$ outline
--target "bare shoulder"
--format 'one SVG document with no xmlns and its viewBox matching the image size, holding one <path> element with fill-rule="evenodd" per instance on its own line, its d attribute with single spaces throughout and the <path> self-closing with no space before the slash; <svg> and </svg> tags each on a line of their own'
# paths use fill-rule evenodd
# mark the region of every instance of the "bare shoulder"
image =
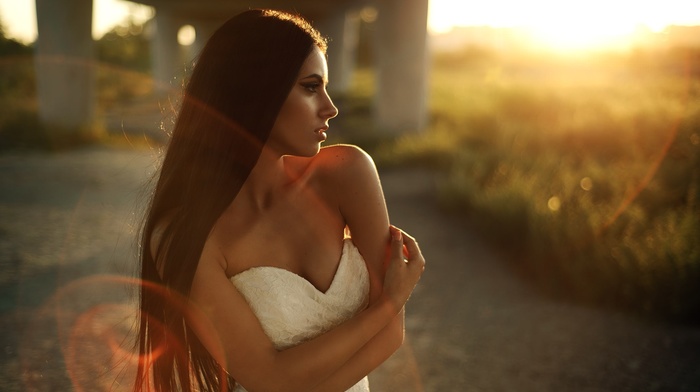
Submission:
<svg viewBox="0 0 700 392">
<path fill-rule="evenodd" d="M 367 206 L 376 206 L 375 213 L 386 215 L 386 209 L 378 173 L 375 164 L 370 155 L 359 147 L 352 145 L 333 145 L 321 149 L 317 154 L 310 158 L 294 157 L 288 160 L 288 167 L 292 173 L 296 173 L 297 183 L 307 189 L 311 189 L 330 207 L 338 211 L 346 222 L 350 221 L 349 216 L 354 214 L 350 211 L 372 210 Z"/>
<path fill-rule="evenodd" d="M 380 182 L 375 164 L 370 155 L 360 148 L 352 145 L 337 145 L 324 148 L 314 159 L 313 180 L 320 192 L 336 205 L 346 222 L 351 222 L 353 217 L 361 215 L 352 211 L 372 211 L 376 214 L 386 215 L 386 209 Z"/>
<path fill-rule="evenodd" d="M 340 181 L 345 182 L 366 179 L 366 175 L 372 178 L 376 177 L 376 169 L 375 164 L 370 155 L 359 147 L 352 145 L 332 145 L 322 149 L 313 160 L 314 171 L 320 176 L 327 181 L 335 182 Z"/>
<path fill-rule="evenodd" d="M 303 183 L 324 188 L 337 188 L 355 184 L 367 180 L 373 181 L 378 178 L 375 164 L 370 155 L 356 145 L 339 144 L 322 148 L 315 156 L 309 158 L 303 157 L 287 157 L 286 162 L 290 174 L 299 179 L 304 179 Z"/>
<path fill-rule="evenodd" d="M 351 160 L 371 160 L 370 155 L 356 145 L 346 144 L 336 144 L 338 145 L 333 145 L 322 148 L 317 156 L 320 159 L 327 159 L 344 161 Z"/>
</svg>

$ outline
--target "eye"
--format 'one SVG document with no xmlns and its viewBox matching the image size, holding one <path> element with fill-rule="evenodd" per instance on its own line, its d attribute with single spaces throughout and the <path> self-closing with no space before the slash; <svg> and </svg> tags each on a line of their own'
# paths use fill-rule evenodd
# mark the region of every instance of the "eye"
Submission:
<svg viewBox="0 0 700 392">
<path fill-rule="evenodd" d="M 302 86 L 303 87 L 308 91 L 311 93 L 316 93 L 318 88 L 321 87 L 321 83 L 315 82 L 310 82 L 308 83 L 303 83 Z"/>
</svg>

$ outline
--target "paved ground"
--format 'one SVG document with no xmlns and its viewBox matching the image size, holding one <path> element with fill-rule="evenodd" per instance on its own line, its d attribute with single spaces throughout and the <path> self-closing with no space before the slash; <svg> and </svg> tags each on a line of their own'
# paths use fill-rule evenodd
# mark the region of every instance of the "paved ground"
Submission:
<svg viewBox="0 0 700 392">
<path fill-rule="evenodd" d="M 428 261 L 427 270 L 407 308 L 407 339 L 403 348 L 370 376 L 374 391 L 700 391 L 700 328 L 656 323 L 616 313 L 587 309 L 540 297 L 510 273 L 505 264 L 466 227 L 441 213 L 434 202 L 434 181 L 430 173 L 413 170 L 392 170 L 381 174 L 393 222 L 418 237 Z M 0 391 L 126 391 L 131 363 L 128 354 L 132 291 L 128 280 L 135 255 L 133 240 L 140 215 L 139 205 L 156 156 L 151 152 L 95 148 L 58 154 L 22 153 L 0 155 Z"/>
</svg>

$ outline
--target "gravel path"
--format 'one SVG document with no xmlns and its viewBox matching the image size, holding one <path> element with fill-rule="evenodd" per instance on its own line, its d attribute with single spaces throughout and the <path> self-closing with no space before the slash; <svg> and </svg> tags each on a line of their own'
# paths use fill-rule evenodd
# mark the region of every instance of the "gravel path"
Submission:
<svg viewBox="0 0 700 392">
<path fill-rule="evenodd" d="M 500 257 L 483 245 L 469 229 L 439 212 L 434 199 L 434 180 L 429 173 L 416 170 L 394 170 L 381 173 L 392 221 L 418 238 L 428 261 L 427 270 L 407 308 L 407 335 L 405 345 L 388 361 L 369 376 L 374 391 L 700 391 L 700 327 L 660 324 L 621 314 L 578 307 L 538 296 L 511 274 Z M 155 156 L 152 152 L 95 148 L 58 154 L 18 153 L 0 155 L 0 391 L 127 391 L 132 360 L 128 353 L 128 333 L 131 327 L 133 284 L 129 281 L 135 248 L 133 242 L 138 225 L 145 178 L 152 172 Z"/>
</svg>

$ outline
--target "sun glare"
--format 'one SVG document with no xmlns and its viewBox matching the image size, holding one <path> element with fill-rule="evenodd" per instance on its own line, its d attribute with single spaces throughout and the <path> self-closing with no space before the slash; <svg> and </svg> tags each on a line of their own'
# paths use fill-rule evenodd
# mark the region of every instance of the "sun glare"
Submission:
<svg viewBox="0 0 700 392">
<path fill-rule="evenodd" d="M 573 50 L 616 45 L 632 37 L 635 31 L 643 22 L 638 8 L 633 7 L 630 3 L 622 2 L 609 2 L 605 5 L 588 2 L 584 4 L 575 4 L 560 2 L 547 4 L 545 8 L 550 12 L 532 12 L 529 17 L 529 28 L 537 42 L 559 49 L 568 49 Z"/>
<path fill-rule="evenodd" d="M 583 23 L 565 20 L 560 22 L 554 21 L 551 23 L 543 23 L 531 29 L 533 36 L 537 42 L 559 49 L 584 49 L 596 47 L 615 45 L 632 36 L 636 26 L 631 26 L 613 21 L 606 23 L 602 22 L 592 25 L 589 23 Z"/>
<path fill-rule="evenodd" d="M 700 1 L 674 0 L 667 0 L 661 3 L 644 0 L 621 0 L 617 1 L 601 0 L 571 1 L 533 0 L 525 2 L 510 0 L 497 0 L 479 3 L 444 0 L 430 0 L 429 17 L 429 27 L 433 33 L 443 33 L 448 31 L 454 26 L 482 26 L 520 28 L 529 31 L 537 43 L 559 49 L 582 49 L 619 44 L 632 37 L 635 32 L 641 29 L 659 32 L 669 25 L 700 25 Z"/>
</svg>

